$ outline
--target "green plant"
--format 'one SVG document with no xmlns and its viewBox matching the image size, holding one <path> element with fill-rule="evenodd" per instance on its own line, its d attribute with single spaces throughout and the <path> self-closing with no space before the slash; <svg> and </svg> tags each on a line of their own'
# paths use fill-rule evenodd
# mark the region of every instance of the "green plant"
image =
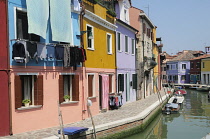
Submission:
<svg viewBox="0 0 210 139">
<path fill-rule="evenodd" d="M 107 13 L 108 14 L 114 17 L 116 17 L 116 13 L 113 11 L 112 10 L 108 10 Z"/>
<path fill-rule="evenodd" d="M 31 103 L 31 100 L 27 99 L 23 99 L 25 100 L 22 100 L 22 103 L 26 104 L 27 103 Z"/>
<path fill-rule="evenodd" d="M 64 99 L 70 99 L 70 96 L 68 95 L 64 95 Z"/>
</svg>

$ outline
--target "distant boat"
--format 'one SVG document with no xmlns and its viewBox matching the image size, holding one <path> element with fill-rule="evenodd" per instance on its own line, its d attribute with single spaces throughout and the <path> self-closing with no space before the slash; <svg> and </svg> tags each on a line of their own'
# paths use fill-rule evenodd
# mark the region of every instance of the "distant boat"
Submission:
<svg viewBox="0 0 210 139">
<path fill-rule="evenodd" d="M 209 91 L 209 87 L 205 85 L 201 85 L 197 88 L 196 89 L 196 90 L 201 91 Z"/>
<path fill-rule="evenodd" d="M 180 94 L 179 95 L 175 95 L 170 98 L 168 102 L 169 103 L 171 103 L 182 104 L 184 100 L 184 96 Z"/>
<path fill-rule="evenodd" d="M 175 92 L 175 94 L 176 94 L 180 95 L 178 94 L 185 95 L 187 94 L 187 91 L 184 89 L 181 89 Z"/>
<path fill-rule="evenodd" d="M 169 114 L 178 113 L 179 109 L 180 109 L 180 105 L 175 103 L 167 103 L 162 109 L 162 113 L 169 115 Z"/>
</svg>

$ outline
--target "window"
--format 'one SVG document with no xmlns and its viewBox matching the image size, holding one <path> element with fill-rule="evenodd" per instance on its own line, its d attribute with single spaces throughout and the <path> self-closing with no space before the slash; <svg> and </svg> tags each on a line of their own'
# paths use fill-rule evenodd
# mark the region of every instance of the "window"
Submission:
<svg viewBox="0 0 210 139">
<path fill-rule="evenodd" d="M 162 67 L 165 69 L 162 70 L 166 71 L 166 67 Z"/>
<path fill-rule="evenodd" d="M 112 54 L 112 38 L 111 34 L 108 34 L 107 32 L 107 50 L 108 54 Z"/>
<path fill-rule="evenodd" d="M 93 50 L 94 48 L 94 39 L 90 38 L 89 38 L 92 33 L 93 36 L 93 27 L 89 25 L 88 24 L 86 30 L 88 31 L 86 37 L 87 35 L 87 48 Z"/>
<path fill-rule="evenodd" d="M 203 62 L 203 68 L 205 68 L 205 62 Z"/>
<path fill-rule="evenodd" d="M 39 42 L 40 40 L 40 36 L 33 34 L 28 34 L 28 25 L 27 12 L 26 12 L 22 10 L 17 9 L 16 12 L 16 37 L 19 39 L 24 39 L 28 40 L 35 41 Z"/>
<path fill-rule="evenodd" d="M 178 75 L 175 75 L 175 81 L 179 80 L 178 79 Z"/>
<path fill-rule="evenodd" d="M 166 69 L 169 70 L 169 65 L 166 65 Z"/>
<path fill-rule="evenodd" d="M 132 53 L 134 56 L 135 52 L 135 41 L 136 40 L 132 39 Z"/>
<path fill-rule="evenodd" d="M 127 20 L 127 11 L 128 10 L 124 9 L 124 18 L 126 22 Z"/>
<path fill-rule="evenodd" d="M 118 74 L 118 92 L 123 91 L 124 91 L 124 74 Z"/>
<path fill-rule="evenodd" d="M 117 43 L 118 49 L 118 51 L 121 51 L 121 38 L 120 40 L 121 35 L 118 31 L 117 35 L 117 39 L 118 45 Z"/>
<path fill-rule="evenodd" d="M 197 80 L 200 81 L 200 76 L 201 75 L 197 74 Z"/>
<path fill-rule="evenodd" d="M 125 52 L 128 53 L 128 36 L 125 36 Z"/>
<path fill-rule="evenodd" d="M 164 75 L 163 74 L 162 79 L 166 79 L 166 75 Z"/>
<path fill-rule="evenodd" d="M 59 101 L 60 103 L 64 102 L 64 95 L 69 95 L 70 97 L 70 101 L 79 101 L 79 75 L 59 75 Z"/>
<path fill-rule="evenodd" d="M 199 69 L 200 69 L 200 62 L 197 62 L 196 64 L 196 68 Z"/>
<path fill-rule="evenodd" d="M 178 69 L 178 64 L 176 64 L 176 69 Z"/>
<path fill-rule="evenodd" d="M 146 33 L 146 25 L 147 24 L 143 23 L 143 33 Z"/>
<path fill-rule="evenodd" d="M 31 101 L 30 105 L 43 105 L 43 76 L 41 75 L 16 75 L 15 78 L 15 108 L 17 109 L 23 106 L 22 101 L 22 100 L 26 99 L 30 99 Z"/>
<path fill-rule="evenodd" d="M 194 64 L 195 63 L 191 62 L 190 67 L 192 70 L 194 68 Z"/>
<path fill-rule="evenodd" d="M 88 74 L 88 97 L 94 97 L 95 93 L 94 95 L 94 85 L 95 87 L 94 82 L 94 75 L 92 74 Z"/>
<path fill-rule="evenodd" d="M 132 74 L 132 85 L 133 89 L 137 89 L 137 74 Z"/>
<path fill-rule="evenodd" d="M 182 64 L 182 69 L 186 69 L 186 64 Z"/>
<path fill-rule="evenodd" d="M 186 80 L 186 75 L 181 75 L 181 80 L 184 81 Z"/>
</svg>

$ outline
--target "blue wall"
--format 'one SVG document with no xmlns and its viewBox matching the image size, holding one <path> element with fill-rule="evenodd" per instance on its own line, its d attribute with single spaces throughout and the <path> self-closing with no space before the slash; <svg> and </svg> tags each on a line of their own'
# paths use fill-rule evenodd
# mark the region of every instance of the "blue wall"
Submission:
<svg viewBox="0 0 210 139">
<path fill-rule="evenodd" d="M 8 0 L 8 11 L 9 17 L 8 15 L 9 21 L 9 40 L 13 39 L 17 39 L 15 37 L 15 7 L 22 8 L 26 9 L 26 0 Z M 76 37 L 76 35 L 78 35 L 80 31 L 79 14 L 77 13 L 73 13 L 72 11 L 71 15 L 72 21 L 72 32 L 71 32 L 73 35 L 73 43 L 70 45 L 76 45 L 80 46 L 80 38 Z M 30 60 L 27 64 L 26 62 L 26 66 L 63 66 L 62 61 L 53 61 L 41 60 L 39 59 L 38 65 L 35 60 Z M 51 32 L 50 23 L 48 22 L 47 36 L 46 39 L 41 38 L 40 42 L 49 43 L 57 43 L 52 41 L 52 37 Z M 17 66 L 25 66 L 25 63 L 16 63 L 12 58 L 12 46 L 15 42 L 16 41 L 11 41 L 9 42 L 10 46 L 10 65 Z"/>
</svg>

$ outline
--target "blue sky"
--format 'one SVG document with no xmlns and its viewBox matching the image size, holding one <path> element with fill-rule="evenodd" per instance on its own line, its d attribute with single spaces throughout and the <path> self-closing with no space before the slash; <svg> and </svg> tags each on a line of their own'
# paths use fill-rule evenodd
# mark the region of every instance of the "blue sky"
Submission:
<svg viewBox="0 0 210 139">
<path fill-rule="evenodd" d="M 164 44 L 163 51 L 165 51 L 169 54 L 175 54 L 179 51 L 186 50 L 198 50 L 205 51 L 205 46 L 210 46 L 210 0 L 132 0 L 132 6 L 133 6 L 142 10 L 148 15 L 148 4 L 149 6 L 149 18 L 152 20 L 153 24 L 157 26 L 157 37 L 161 37 L 163 41 L 161 42 Z"/>
</svg>

